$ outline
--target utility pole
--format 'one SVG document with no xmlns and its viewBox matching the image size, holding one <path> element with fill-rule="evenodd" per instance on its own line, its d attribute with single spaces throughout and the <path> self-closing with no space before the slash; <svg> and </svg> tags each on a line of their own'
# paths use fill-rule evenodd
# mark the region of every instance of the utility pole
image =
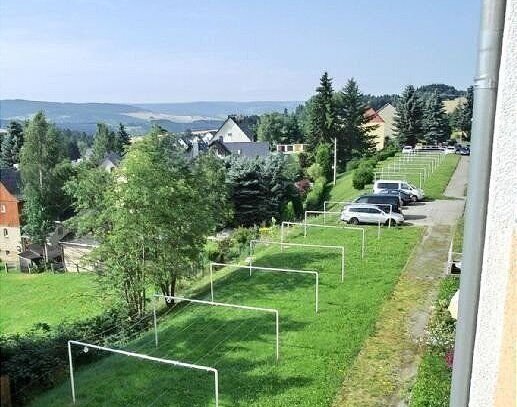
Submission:
<svg viewBox="0 0 517 407">
<path fill-rule="evenodd" d="M 333 185 L 336 185 L 336 181 L 337 163 L 337 138 L 334 138 L 334 155 L 333 174 Z"/>
</svg>

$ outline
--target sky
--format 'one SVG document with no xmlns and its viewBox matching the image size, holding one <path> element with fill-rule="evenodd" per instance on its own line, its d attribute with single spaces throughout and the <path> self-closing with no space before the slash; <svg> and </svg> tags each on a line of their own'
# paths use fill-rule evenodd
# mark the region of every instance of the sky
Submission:
<svg viewBox="0 0 517 407">
<path fill-rule="evenodd" d="M 259 0 L 189 0 L 0 0 L 0 99 L 24 99 L 66 102 L 115 102 L 125 103 L 213 101 L 305 100 L 313 94 L 322 73 L 327 70 L 333 79 L 335 88 L 340 89 L 351 76 L 356 79 L 362 92 L 375 94 L 400 93 L 406 84 L 448 83 L 462 89 L 472 84 L 475 70 L 480 8 L 480 0 Z"/>
</svg>

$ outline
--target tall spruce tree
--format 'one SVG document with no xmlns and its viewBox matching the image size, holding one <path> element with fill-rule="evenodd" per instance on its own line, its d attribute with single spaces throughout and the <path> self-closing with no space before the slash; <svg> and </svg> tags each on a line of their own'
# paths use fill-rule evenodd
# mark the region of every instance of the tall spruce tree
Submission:
<svg viewBox="0 0 517 407">
<path fill-rule="evenodd" d="M 367 107 L 364 102 L 365 98 L 361 93 L 355 80 L 351 78 L 343 89 L 339 93 L 337 100 L 337 112 L 339 124 L 338 141 L 338 162 L 342 167 L 352 156 L 360 156 L 372 151 L 375 147 L 374 136 L 370 135 L 374 127 L 366 126 L 369 120 L 365 114 Z"/>
<path fill-rule="evenodd" d="M 423 131 L 424 139 L 427 144 L 432 144 L 444 142 L 448 140 L 450 136 L 450 130 L 447 115 L 444 109 L 442 100 L 436 92 L 434 92 L 426 99 L 423 117 Z"/>
<path fill-rule="evenodd" d="M 115 148 L 116 152 L 117 152 L 122 155 L 124 153 L 125 149 L 125 148 L 131 144 L 129 132 L 128 134 L 125 128 L 125 127 L 122 123 L 119 123 L 119 127 L 116 133 L 116 137 Z"/>
<path fill-rule="evenodd" d="M 19 122 L 15 121 L 11 121 L 7 127 L 7 135 L 3 138 L 2 143 L 0 157 L 1 165 L 4 166 L 10 167 L 16 164 L 20 163 L 20 152 L 23 145 L 24 140 L 23 127 Z"/>
<path fill-rule="evenodd" d="M 410 145 L 414 146 L 418 141 L 422 140 L 423 132 L 423 120 L 422 103 L 415 91 L 415 89 L 412 85 L 408 85 L 401 96 L 397 103 L 394 122 L 395 128 L 395 133 L 397 136 L 399 145 Z"/>
<path fill-rule="evenodd" d="M 337 118 L 335 101 L 332 80 L 325 71 L 320 80 L 320 86 L 315 89 L 317 93 L 311 100 L 309 104 L 310 108 L 309 113 L 309 124 L 310 132 L 307 141 L 310 149 L 314 151 L 317 145 L 321 143 L 331 143 L 336 135 L 337 131 Z"/>
</svg>

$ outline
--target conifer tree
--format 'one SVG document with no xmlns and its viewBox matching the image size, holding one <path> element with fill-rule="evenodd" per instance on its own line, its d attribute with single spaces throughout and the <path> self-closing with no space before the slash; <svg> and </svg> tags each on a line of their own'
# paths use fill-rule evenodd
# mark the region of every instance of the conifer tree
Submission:
<svg viewBox="0 0 517 407">
<path fill-rule="evenodd" d="M 311 150 L 314 150 L 319 143 L 331 143 L 336 135 L 337 124 L 336 115 L 336 109 L 332 84 L 332 79 L 325 71 L 320 80 L 320 86 L 316 88 L 317 94 L 310 100 L 309 121 L 310 133 L 307 141 Z"/>
<path fill-rule="evenodd" d="M 116 152 L 117 152 L 122 155 L 124 153 L 125 147 L 131 145 L 130 136 L 127 132 L 124 125 L 121 123 L 119 123 L 119 127 L 116 134 L 116 149 L 115 147 Z"/>
<path fill-rule="evenodd" d="M 353 156 L 360 156 L 371 151 L 375 148 L 374 136 L 371 135 L 371 131 L 375 128 L 366 125 L 369 120 L 365 114 L 367 107 L 364 103 L 364 95 L 362 95 L 355 80 L 351 78 L 343 89 L 339 92 L 337 113 L 339 122 L 338 143 L 338 162 L 342 165 Z"/>
<path fill-rule="evenodd" d="M 431 144 L 439 143 L 447 141 L 450 136 L 450 129 L 446 113 L 444 109 L 442 101 L 439 95 L 435 91 L 427 98 L 423 115 L 423 127 L 424 139 L 426 143 Z"/>
<path fill-rule="evenodd" d="M 22 125 L 16 121 L 11 121 L 7 128 L 8 134 L 3 138 L 2 143 L 1 150 L 0 159 L 2 166 L 10 167 L 20 162 L 20 152 L 24 142 L 23 129 Z"/>
<path fill-rule="evenodd" d="M 400 145 L 411 145 L 413 146 L 422 139 L 423 132 L 422 125 L 422 103 L 415 91 L 415 89 L 412 85 L 408 85 L 405 89 L 397 104 L 394 123 L 395 127 L 395 135 L 396 133 Z"/>
<path fill-rule="evenodd" d="M 470 140 L 472 122 L 474 97 L 473 92 L 473 87 L 471 86 L 467 89 L 466 102 L 457 108 L 454 113 L 455 119 L 455 127 L 462 132 L 463 136 L 468 140 Z"/>
</svg>

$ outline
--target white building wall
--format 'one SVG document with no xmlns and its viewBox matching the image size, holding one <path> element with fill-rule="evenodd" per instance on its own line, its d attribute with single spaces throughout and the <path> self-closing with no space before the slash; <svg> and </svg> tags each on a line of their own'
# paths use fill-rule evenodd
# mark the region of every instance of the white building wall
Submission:
<svg viewBox="0 0 517 407">
<path fill-rule="evenodd" d="M 0 260 L 10 266 L 19 266 L 19 260 L 18 253 L 20 253 L 22 244 L 21 239 L 21 231 L 20 227 L 0 226 Z M 7 236 L 4 236 L 4 230 L 8 231 L 7 232 Z"/>
<path fill-rule="evenodd" d="M 239 127 L 231 118 L 224 123 L 214 136 L 213 139 L 214 140 L 220 139 L 222 137 L 224 143 L 239 142 L 250 142 L 252 141 Z"/>
<path fill-rule="evenodd" d="M 470 406 L 477 407 L 501 406 L 510 404 L 496 402 L 496 395 L 503 391 L 498 384 L 501 375 L 507 367 L 501 367 L 502 356 L 506 351 L 502 346 L 503 340 L 508 334 L 508 324 L 505 324 L 505 316 L 510 308 L 507 298 L 512 298 L 510 290 L 517 289 L 508 284 L 516 259 L 512 257 L 512 239 L 517 233 L 516 223 L 517 217 L 517 57 L 517 0 L 508 0 L 507 5 L 500 72 L 495 123 L 485 241 L 476 334 L 470 392 Z M 513 362 L 515 365 L 515 351 Z M 513 341 L 515 347 L 515 335 Z"/>
</svg>

